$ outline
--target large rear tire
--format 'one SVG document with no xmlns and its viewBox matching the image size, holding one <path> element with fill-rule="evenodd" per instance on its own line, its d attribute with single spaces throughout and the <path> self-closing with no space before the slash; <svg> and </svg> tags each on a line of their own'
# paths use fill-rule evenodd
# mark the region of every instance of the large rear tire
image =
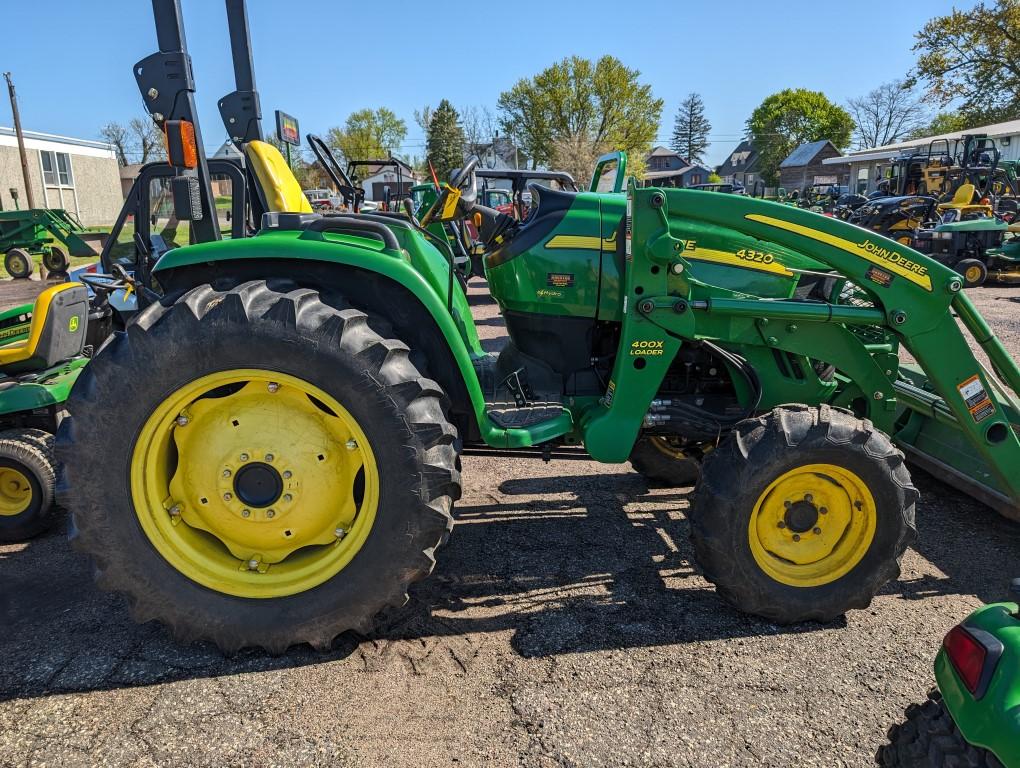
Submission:
<svg viewBox="0 0 1020 768">
<path fill-rule="evenodd" d="M 809 620 L 829 622 L 852 608 L 866 608 L 881 587 L 899 574 L 899 558 L 915 535 L 914 508 L 918 493 L 912 484 L 901 452 L 871 423 L 835 408 L 792 405 L 775 408 L 771 413 L 741 422 L 717 449 L 706 456 L 690 513 L 692 537 L 697 561 L 722 597 L 740 610 L 782 624 Z"/>
<path fill-rule="evenodd" d="M 13 542 L 24 541 L 42 533 L 51 525 L 53 518 L 55 474 L 52 453 L 52 442 L 45 439 L 42 431 L 12 429 L 0 433 L 0 542 Z"/>
<path fill-rule="evenodd" d="M 957 727 L 946 707 L 939 690 L 933 689 L 924 704 L 911 704 L 907 709 L 905 722 L 894 726 L 888 730 L 889 744 L 883 745 L 876 756 L 876 762 L 885 768 L 1003 768 L 1003 764 L 988 750 L 969 744 Z"/>
<path fill-rule="evenodd" d="M 168 305 L 150 305 L 124 333 L 116 333 L 78 378 L 58 435 L 58 456 L 66 468 L 67 505 L 73 514 L 73 542 L 92 557 L 99 586 L 126 594 L 136 620 L 158 619 L 181 640 L 208 638 L 227 652 L 255 645 L 276 653 L 303 641 L 323 649 L 345 630 L 370 631 L 381 611 L 404 604 L 409 585 L 427 575 L 434 566 L 434 552 L 451 526 L 451 508 L 460 491 L 455 428 L 445 418 L 445 394 L 413 366 L 404 343 L 380 337 L 363 311 L 325 304 L 316 291 L 254 280 L 223 292 L 203 284 Z"/>
</svg>

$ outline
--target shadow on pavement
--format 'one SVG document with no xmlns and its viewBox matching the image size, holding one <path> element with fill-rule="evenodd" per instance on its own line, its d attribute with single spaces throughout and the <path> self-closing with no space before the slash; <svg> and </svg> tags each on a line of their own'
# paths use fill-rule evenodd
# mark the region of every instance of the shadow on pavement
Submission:
<svg viewBox="0 0 1020 768">
<path fill-rule="evenodd" d="M 819 625 L 783 628 L 743 616 L 720 601 L 706 582 L 693 576 L 686 520 L 679 513 L 690 489 L 649 489 L 635 472 L 584 477 L 524 478 L 503 482 L 490 503 L 463 504 L 457 507 L 458 525 L 432 576 L 413 590 L 411 602 L 372 640 L 401 640 L 511 630 L 513 648 L 524 657 L 537 657 L 598 649 L 625 648 L 817 629 Z M 301 646 L 278 658 L 253 650 L 226 658 L 209 644 L 179 645 L 157 624 L 135 625 L 122 598 L 99 591 L 93 584 L 84 558 L 71 550 L 60 532 L 0 554 L 0 700 L 80 690 L 102 689 L 316 664 L 346 657 L 358 648 L 359 638 L 341 637 L 325 655 Z M 635 500 L 640 511 L 624 509 Z"/>
<path fill-rule="evenodd" d="M 410 641 L 504 631 L 511 633 L 510 646 L 524 658 L 821 630 L 818 624 L 781 627 L 740 614 L 725 604 L 694 570 L 684 510 L 691 489 L 650 489 L 636 472 L 585 476 L 524 477 L 503 482 L 496 491 L 457 506 L 458 525 L 431 578 L 413 588 L 410 603 L 372 641 Z M 72 552 L 59 532 L 0 554 L 0 700 L 80 690 L 105 689 L 318 664 L 343 658 L 358 650 L 360 638 L 341 637 L 325 655 L 300 646 L 277 658 L 252 650 L 227 658 L 207 644 L 185 646 L 175 643 L 159 624 L 134 625 L 121 597 L 100 592 L 93 584 L 83 557 Z M 946 576 L 903 580 L 887 585 L 883 593 L 911 601 L 944 594 L 973 594 L 986 601 L 1003 598 L 1012 563 L 1020 563 L 1020 528 L 918 471 L 923 500 L 917 511 L 921 534 L 915 548 Z"/>
</svg>

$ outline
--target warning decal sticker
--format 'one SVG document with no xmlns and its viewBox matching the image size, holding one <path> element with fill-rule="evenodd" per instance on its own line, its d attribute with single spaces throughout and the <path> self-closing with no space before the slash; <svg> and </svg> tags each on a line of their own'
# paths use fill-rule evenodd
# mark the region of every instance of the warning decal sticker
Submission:
<svg viewBox="0 0 1020 768">
<path fill-rule="evenodd" d="M 975 422 L 978 423 L 995 414 L 995 407 L 988 395 L 978 375 L 974 375 L 959 385 L 958 390 Z"/>
</svg>

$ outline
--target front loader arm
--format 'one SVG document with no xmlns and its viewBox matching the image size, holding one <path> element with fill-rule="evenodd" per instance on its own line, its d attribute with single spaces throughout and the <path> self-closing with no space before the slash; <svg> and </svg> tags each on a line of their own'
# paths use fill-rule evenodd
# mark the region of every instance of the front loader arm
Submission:
<svg viewBox="0 0 1020 768">
<path fill-rule="evenodd" d="M 987 466 L 1001 508 L 1020 518 L 1020 445 L 1012 409 L 997 393 L 964 337 L 961 322 L 988 354 L 1004 383 L 1016 393 L 1020 390 L 1020 372 L 964 294 L 960 275 L 910 248 L 839 220 L 769 202 L 737 196 L 681 190 L 631 189 L 632 237 L 625 267 L 625 307 L 620 348 L 610 385 L 612 395 L 584 421 L 589 452 L 609 453 L 607 445 L 626 443 L 630 436 L 617 412 L 647 410 L 676 350 L 667 340 L 713 339 L 722 346 L 755 343 L 832 363 L 862 391 L 868 404 L 866 413 L 882 428 L 895 436 L 901 384 L 887 344 L 871 344 L 850 328 L 872 328 L 911 351 L 927 378 L 926 386 L 953 420 L 960 435 Z M 793 250 L 829 267 L 833 279 L 850 281 L 869 297 L 868 307 L 801 299 L 765 299 L 701 283 L 690 275 L 691 262 L 684 258 L 685 232 L 693 222 L 741 236 L 766 256 L 781 248 Z M 628 349 L 647 340 L 662 341 L 664 353 L 636 368 Z"/>
</svg>

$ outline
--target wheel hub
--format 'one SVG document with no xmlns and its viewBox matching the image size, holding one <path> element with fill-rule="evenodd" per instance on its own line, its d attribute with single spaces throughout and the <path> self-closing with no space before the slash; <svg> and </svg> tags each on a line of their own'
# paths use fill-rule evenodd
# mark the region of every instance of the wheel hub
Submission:
<svg viewBox="0 0 1020 768">
<path fill-rule="evenodd" d="M 340 571 L 361 548 L 373 524 L 379 493 L 378 471 L 370 444 L 354 417 L 332 396 L 297 377 L 256 370 L 232 370 L 203 377 L 179 389 L 156 408 L 136 442 L 132 468 L 132 492 L 141 524 L 158 551 L 187 577 L 218 591 L 245 597 L 269 597 L 296 593 L 317 586 Z"/>
<path fill-rule="evenodd" d="M 781 474 L 762 492 L 749 519 L 748 542 L 753 556 L 765 572 L 776 581 L 796 587 L 811 587 L 832 582 L 851 570 L 867 553 L 875 533 L 877 513 L 873 497 L 866 483 L 850 469 L 830 464 L 812 464 L 795 467 Z"/>
<path fill-rule="evenodd" d="M 786 509 L 784 519 L 787 528 L 795 533 L 805 533 L 814 529 L 819 518 L 819 510 L 811 501 L 800 500 L 790 504 Z"/>
<path fill-rule="evenodd" d="M 244 465 L 234 476 L 234 492 L 240 501 L 249 507 L 266 508 L 278 501 L 283 493 L 283 480 L 279 472 L 272 466 L 263 462 L 253 462 Z"/>
</svg>

